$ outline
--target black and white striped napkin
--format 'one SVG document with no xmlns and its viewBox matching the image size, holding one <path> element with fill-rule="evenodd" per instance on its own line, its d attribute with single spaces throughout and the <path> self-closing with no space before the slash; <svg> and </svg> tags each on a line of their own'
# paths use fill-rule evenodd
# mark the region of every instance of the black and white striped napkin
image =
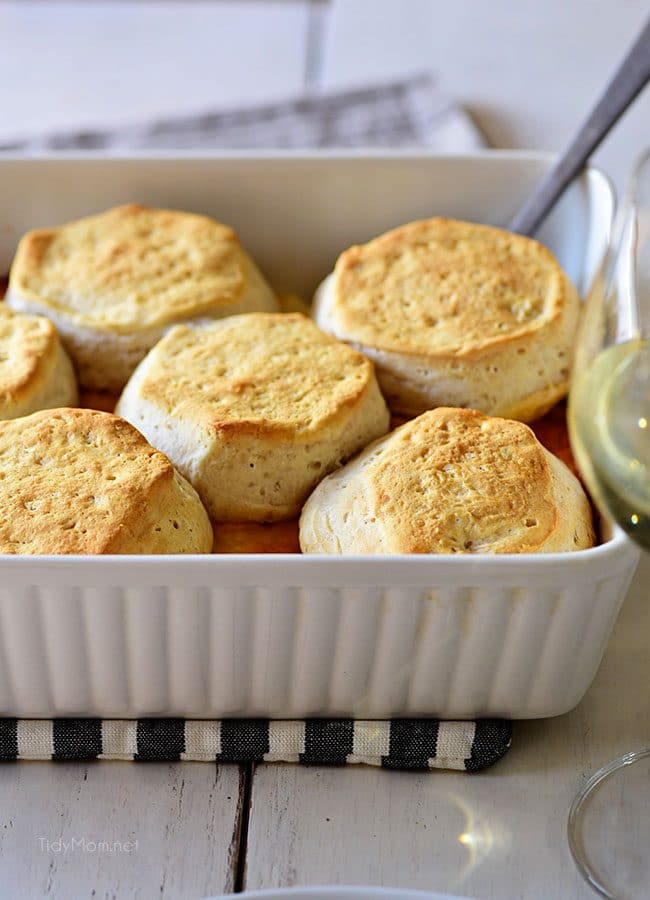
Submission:
<svg viewBox="0 0 650 900">
<path fill-rule="evenodd" d="M 129 720 L 73 719 L 36 720 L 0 719 L 0 760 L 68 760 L 195 761 L 239 763 L 288 763 L 331 765 L 360 764 L 407 770 L 453 769 L 474 772 L 492 765 L 508 751 L 511 739 L 511 723 L 500 720 L 445 722 L 434 719 L 371 721 L 344 719 L 317 719 L 292 721 L 151 719 Z"/>
<path fill-rule="evenodd" d="M 0 760 L 187 760 L 219 762 L 291 762 L 305 764 L 364 764 L 399 769 L 450 769 L 477 771 L 494 763 L 508 751 L 512 725 L 505 721 L 447 722 L 431 719 L 376 721 L 341 719 L 291 721 L 245 720 L 208 721 L 173 719 L 110 720 L 88 719 L 20 720 L 0 718 Z M 250 148 L 397 147 L 420 147 L 441 153 L 471 151 L 486 144 L 471 117 L 455 102 L 437 89 L 428 73 L 407 79 L 356 90 L 309 97 L 235 111 L 213 111 L 111 130 L 89 130 L 22 138 L 0 145 L 0 151 L 30 153 L 77 151 L 98 151 L 118 154 L 138 150 L 199 150 Z"/>
</svg>

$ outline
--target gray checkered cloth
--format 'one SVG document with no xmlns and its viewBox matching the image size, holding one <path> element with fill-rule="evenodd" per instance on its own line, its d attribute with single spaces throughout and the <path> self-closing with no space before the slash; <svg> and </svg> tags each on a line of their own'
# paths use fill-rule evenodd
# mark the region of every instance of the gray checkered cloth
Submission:
<svg viewBox="0 0 650 900">
<path fill-rule="evenodd" d="M 78 151 L 96 151 L 118 153 L 146 150 L 179 150 L 208 151 L 218 149 L 268 148 L 297 149 L 309 148 L 420 147 L 441 153 L 469 151 L 485 146 L 485 140 L 470 116 L 452 99 L 437 89 L 430 75 L 422 74 L 407 79 L 356 90 L 300 98 L 279 103 L 229 111 L 212 111 L 110 130 L 86 130 L 22 138 L 0 143 L 0 151 L 27 153 Z"/>
</svg>

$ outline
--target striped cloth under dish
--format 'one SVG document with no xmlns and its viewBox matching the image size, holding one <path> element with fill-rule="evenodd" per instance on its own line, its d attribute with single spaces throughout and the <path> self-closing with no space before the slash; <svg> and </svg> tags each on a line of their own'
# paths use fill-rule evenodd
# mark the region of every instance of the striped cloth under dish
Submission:
<svg viewBox="0 0 650 900">
<path fill-rule="evenodd" d="M 74 719 L 35 720 L 6 718 L 0 720 L 0 760 L 71 760 L 192 761 L 240 763 L 288 763 L 337 765 L 360 764 L 410 770 L 450 769 L 476 771 L 492 765 L 508 751 L 511 739 L 511 723 L 503 720 L 443 721 L 432 719 L 398 719 L 387 721 L 372 721 L 345 719 L 271 720 L 261 719 L 204 720 L 158 719 L 122 720 Z"/>
</svg>

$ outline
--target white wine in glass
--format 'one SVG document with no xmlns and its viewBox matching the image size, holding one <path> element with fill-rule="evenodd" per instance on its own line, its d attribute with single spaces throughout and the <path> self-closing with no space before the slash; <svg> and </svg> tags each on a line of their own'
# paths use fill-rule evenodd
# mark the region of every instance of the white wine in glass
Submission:
<svg viewBox="0 0 650 900">
<path fill-rule="evenodd" d="M 569 430 L 572 448 L 584 480 L 600 510 L 645 549 L 650 550 L 650 153 L 646 153 L 635 168 L 614 227 L 613 238 L 600 275 L 586 302 L 574 357 L 569 404 Z M 650 897 L 650 748 L 635 749 L 604 766 L 591 777 L 575 799 L 569 814 L 568 835 L 571 852 L 582 874 L 594 890 L 605 897 L 627 900 Z"/>
<path fill-rule="evenodd" d="M 575 375 L 570 407 L 570 425 L 573 449 L 579 466 L 595 500 L 635 541 L 650 551 L 650 341 L 639 337 L 608 347 L 600 353 L 586 371 Z"/>
</svg>

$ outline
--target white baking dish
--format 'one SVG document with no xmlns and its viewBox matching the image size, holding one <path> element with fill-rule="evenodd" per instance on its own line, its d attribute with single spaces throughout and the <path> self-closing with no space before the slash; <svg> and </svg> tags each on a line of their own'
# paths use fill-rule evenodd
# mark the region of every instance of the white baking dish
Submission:
<svg viewBox="0 0 650 900">
<path fill-rule="evenodd" d="M 638 559 L 638 551 L 620 533 L 593 550 L 570 554 L 500 557 L 311 557 L 289 556 L 130 557 L 0 557 L 0 714 L 26 717 L 80 715 L 111 717 L 160 716 L 346 716 L 539 717 L 560 714 L 575 706 L 591 683 Z M 0 269 L 8 267 L 19 235 L 28 228 L 57 223 L 128 199 L 205 212 L 235 226 L 276 287 L 308 296 L 343 248 L 412 218 L 440 213 L 503 225 L 550 161 L 546 156 L 489 152 L 468 157 L 358 155 L 117 158 L 0 160 Z M 582 290 L 589 283 L 609 230 L 614 200 L 606 178 L 591 170 L 563 199 L 541 234 Z"/>
</svg>

